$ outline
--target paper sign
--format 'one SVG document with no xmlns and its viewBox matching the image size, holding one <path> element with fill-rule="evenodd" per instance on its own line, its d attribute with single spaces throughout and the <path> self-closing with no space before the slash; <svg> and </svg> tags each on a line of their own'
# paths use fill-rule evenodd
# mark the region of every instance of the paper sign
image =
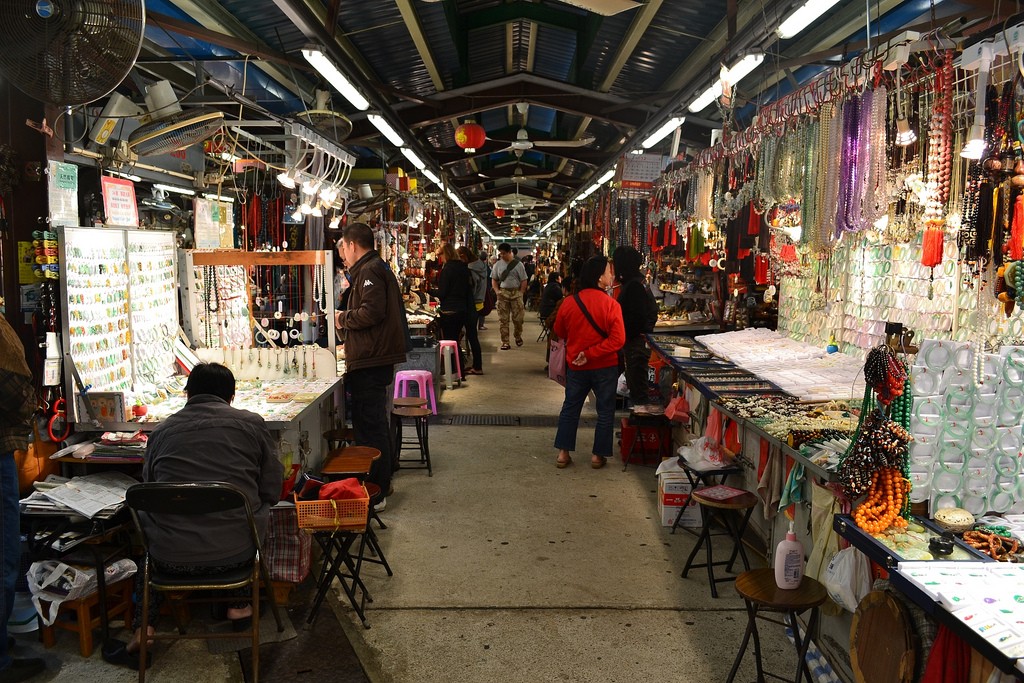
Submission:
<svg viewBox="0 0 1024 683">
<path fill-rule="evenodd" d="M 115 226 L 138 226 L 138 212 L 134 188 L 134 183 L 130 180 L 104 176 L 101 180 L 102 190 L 106 220 L 106 225 Z"/>
<path fill-rule="evenodd" d="M 233 233 L 232 206 L 228 203 L 204 199 L 195 199 L 194 224 L 195 247 L 200 248 L 233 248 Z"/>
<path fill-rule="evenodd" d="M 79 226 L 78 199 L 78 169 L 76 165 L 53 161 L 48 161 L 49 204 L 50 220 L 52 226 Z"/>
<path fill-rule="evenodd" d="M 31 241 L 20 241 L 17 243 L 18 253 L 18 274 L 19 284 L 31 284 L 36 282 L 32 267 L 34 262 L 35 254 L 34 248 Z"/>
</svg>

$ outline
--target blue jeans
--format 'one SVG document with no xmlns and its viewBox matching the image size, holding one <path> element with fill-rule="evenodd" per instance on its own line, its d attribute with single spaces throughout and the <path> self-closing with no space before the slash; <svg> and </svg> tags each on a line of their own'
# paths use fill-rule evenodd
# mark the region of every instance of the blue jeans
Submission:
<svg viewBox="0 0 1024 683">
<path fill-rule="evenodd" d="M 612 454 L 616 386 L 619 373 L 616 366 L 594 370 L 577 370 L 570 367 L 567 373 L 564 402 L 559 417 L 554 445 L 556 449 L 571 451 L 575 450 L 578 425 L 582 407 L 590 390 L 594 391 L 596 397 L 597 419 L 594 438 L 593 455 L 609 458 Z"/>
<path fill-rule="evenodd" d="M 0 454 L 0 534 L 0 563 L 3 573 L 3 582 L 0 603 L 0 671 L 8 668 L 12 662 L 7 645 L 7 624 L 12 612 L 15 590 L 15 585 L 20 573 L 20 522 L 18 477 L 12 452 Z"/>
</svg>

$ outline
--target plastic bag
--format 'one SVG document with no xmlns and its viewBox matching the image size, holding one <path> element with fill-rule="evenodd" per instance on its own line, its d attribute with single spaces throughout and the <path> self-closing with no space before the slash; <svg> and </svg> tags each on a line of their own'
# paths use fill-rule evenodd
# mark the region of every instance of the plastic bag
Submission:
<svg viewBox="0 0 1024 683">
<path fill-rule="evenodd" d="M 846 611 L 854 612 L 862 598 L 871 591 L 871 571 L 867 558 L 856 548 L 850 546 L 834 554 L 825 572 L 824 584 L 832 600 Z"/>
<path fill-rule="evenodd" d="M 565 340 L 560 340 L 550 339 L 550 352 L 548 368 L 548 377 L 564 387 L 566 383 L 567 370 L 566 361 L 566 344 Z"/>
<path fill-rule="evenodd" d="M 665 410 L 665 417 L 670 420 L 685 423 L 689 422 L 689 418 L 690 406 L 684 394 L 680 394 L 669 403 Z"/>
<path fill-rule="evenodd" d="M 56 619 L 60 605 L 67 600 L 76 600 L 96 592 L 98 588 L 95 569 L 77 567 L 55 560 L 45 560 L 31 563 L 26 576 L 33 604 L 45 625 L 50 626 Z M 105 582 L 107 586 L 132 576 L 137 572 L 137 565 L 130 559 L 121 559 L 105 568 Z M 41 601 L 49 602 L 49 609 L 44 611 Z"/>
<path fill-rule="evenodd" d="M 618 376 L 616 392 L 620 396 L 629 396 L 629 389 L 624 372 Z"/>
</svg>

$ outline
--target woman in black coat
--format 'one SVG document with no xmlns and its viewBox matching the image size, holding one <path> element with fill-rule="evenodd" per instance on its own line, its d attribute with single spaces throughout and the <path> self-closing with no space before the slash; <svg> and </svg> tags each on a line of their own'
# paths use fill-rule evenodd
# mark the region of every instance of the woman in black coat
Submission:
<svg viewBox="0 0 1024 683">
<path fill-rule="evenodd" d="M 460 259 L 451 243 L 445 243 L 439 251 L 438 256 L 442 265 L 438 285 L 439 308 L 440 314 L 439 320 L 443 339 L 459 342 L 461 329 L 466 325 L 469 307 L 475 304 L 471 283 L 470 272 L 466 263 Z M 461 348 L 457 343 L 459 367 L 464 381 L 466 369 Z"/>
</svg>

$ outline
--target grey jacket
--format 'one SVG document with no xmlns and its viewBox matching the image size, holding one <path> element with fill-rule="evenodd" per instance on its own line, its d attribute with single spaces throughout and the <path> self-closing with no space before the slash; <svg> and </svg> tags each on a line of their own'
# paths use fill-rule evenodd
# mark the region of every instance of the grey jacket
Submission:
<svg viewBox="0 0 1024 683">
<path fill-rule="evenodd" d="M 278 459 L 272 437 L 262 417 L 254 413 L 233 408 L 219 397 L 204 394 L 191 397 L 185 406 L 156 427 L 150 435 L 145 456 L 143 479 L 148 482 L 193 482 L 218 481 L 232 484 L 246 493 L 261 537 L 265 538 L 271 507 L 280 500 L 283 468 Z M 212 566 L 243 561 L 254 550 L 242 515 L 203 516 L 167 516 L 143 519 L 152 556 L 169 563 Z"/>
<path fill-rule="evenodd" d="M 489 285 L 488 278 L 488 270 L 487 266 L 484 262 L 477 260 L 467 264 L 471 274 L 471 282 L 473 289 L 475 303 L 482 303 L 485 298 L 486 290 Z"/>
</svg>

